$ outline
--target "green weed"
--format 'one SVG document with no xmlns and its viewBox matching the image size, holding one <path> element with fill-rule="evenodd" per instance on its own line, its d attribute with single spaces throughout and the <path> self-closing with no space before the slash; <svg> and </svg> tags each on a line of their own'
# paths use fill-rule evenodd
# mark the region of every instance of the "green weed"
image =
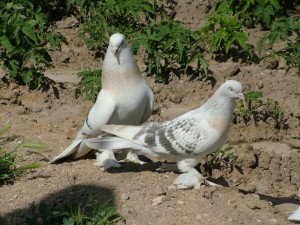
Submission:
<svg viewBox="0 0 300 225">
<path fill-rule="evenodd" d="M 244 106 L 244 102 L 240 101 L 239 103 L 238 101 L 238 111 L 236 112 L 237 116 L 238 116 L 242 117 L 246 125 L 252 118 L 256 126 L 259 125 L 256 123 L 260 121 L 267 122 L 270 117 L 274 120 L 275 124 L 275 128 L 279 129 L 280 128 L 284 125 L 284 114 L 278 102 L 271 99 L 267 99 L 265 102 L 262 98 L 263 97 L 262 92 L 258 91 L 250 91 L 245 93 L 245 98 L 246 106 Z"/>
<path fill-rule="evenodd" d="M 42 12 L 41 7 L 37 7 L 29 1 L 15 1 L 13 2 L 4 0 L 0 2 L 0 43 L 1 45 L 0 58 L 3 62 L 3 68 L 9 72 L 10 78 L 17 81 L 22 84 L 29 84 L 34 88 L 38 88 L 41 84 L 44 78 L 43 72 L 52 66 L 51 59 L 46 46 L 49 43 L 52 49 L 60 49 L 61 43 L 66 41 L 61 34 L 54 31 L 54 27 L 47 23 L 47 16 Z"/>
<path fill-rule="evenodd" d="M 175 21 L 170 19 L 171 20 L 156 22 L 152 22 L 147 26 L 138 32 L 134 33 L 137 35 L 133 39 L 133 48 L 137 50 L 144 49 L 147 55 L 146 64 L 146 71 L 147 75 L 156 74 L 156 81 L 162 81 L 167 82 L 169 78 L 170 73 L 176 71 L 177 74 L 183 73 L 192 62 L 197 62 L 197 69 L 203 68 L 202 69 L 207 76 L 208 68 L 208 64 L 199 48 L 199 38 L 196 32 L 184 28 L 181 23 Z"/>
<path fill-rule="evenodd" d="M 240 45 L 241 49 L 247 52 L 248 56 L 250 56 L 248 47 L 244 48 L 241 44 L 245 44 L 247 40 L 245 34 L 243 34 L 243 27 L 253 27 L 259 23 L 271 31 L 261 39 L 257 47 L 260 54 L 269 43 L 271 49 L 275 43 L 279 41 L 287 42 L 287 46 L 279 51 L 272 51 L 268 57 L 271 56 L 276 58 L 283 57 L 286 61 L 288 67 L 296 67 L 298 70 L 298 75 L 300 78 L 300 39 L 299 35 L 300 25 L 300 20 L 297 14 L 299 14 L 299 4 L 295 1 L 269 0 L 225 0 L 223 1 L 218 1 L 215 5 L 215 12 L 210 15 L 208 23 L 202 28 L 202 36 L 206 37 L 207 31 L 211 34 L 208 38 L 204 38 L 209 47 L 212 52 L 218 50 L 227 54 L 229 48 L 233 45 Z M 230 25 L 232 25 L 232 29 L 230 29 Z M 290 37 L 295 36 L 294 39 Z"/>
<path fill-rule="evenodd" d="M 223 169 L 227 169 L 229 168 L 232 172 L 233 168 L 238 168 L 239 166 L 238 156 L 236 154 L 233 150 L 233 147 L 229 146 L 227 147 L 218 149 L 212 153 L 206 156 L 206 159 L 204 163 L 200 165 L 200 169 L 203 175 L 206 176 L 210 176 L 213 174 L 213 170 L 216 169 L 220 170 Z"/>
<path fill-rule="evenodd" d="M 215 7 L 215 12 L 209 15 L 207 23 L 200 27 L 199 32 L 200 35 L 210 51 L 213 52 L 219 52 L 226 55 L 228 54 L 230 49 L 235 48 L 246 53 L 248 57 L 252 58 L 253 52 L 251 47 L 248 43 L 248 36 L 246 32 L 245 28 L 242 23 L 238 16 L 231 11 L 230 5 L 228 1 L 218 1 Z"/>
<path fill-rule="evenodd" d="M 211 158 L 212 156 L 211 162 L 216 165 L 221 165 L 223 164 L 235 166 L 238 165 L 238 157 L 235 153 L 231 151 L 234 148 L 230 146 L 223 149 L 221 148 L 217 150 L 212 153 L 211 154 Z"/>
<path fill-rule="evenodd" d="M 17 152 L 19 149 L 26 148 L 31 152 L 42 155 L 45 157 L 42 151 L 48 147 L 44 144 L 36 143 L 27 141 L 23 141 L 15 146 L 11 149 L 8 149 L 7 145 L 16 138 L 13 137 L 5 136 L 11 128 L 11 125 L 5 125 L 0 130 L 0 185 L 10 182 L 14 181 L 15 179 L 19 177 L 28 170 L 40 167 L 40 163 L 22 163 L 22 157 L 17 157 Z"/>
<path fill-rule="evenodd" d="M 77 75 L 82 78 L 81 79 L 79 86 L 76 90 L 76 93 L 80 95 L 86 94 L 85 95 L 87 99 L 92 101 L 95 102 L 97 95 L 101 89 L 101 78 L 102 70 L 93 68 L 95 69 L 90 69 L 80 72 Z"/>
<path fill-rule="evenodd" d="M 256 5 L 257 4 L 254 10 L 254 15 L 257 19 L 258 20 L 263 22 L 265 26 L 270 27 L 271 23 L 272 24 L 271 20 L 272 21 L 280 11 L 281 6 L 280 5 L 281 0 L 259 0 L 261 1 L 256 1 Z"/>
<path fill-rule="evenodd" d="M 265 57 L 276 57 L 274 58 L 283 57 L 286 61 L 287 65 L 290 67 L 296 67 L 298 70 L 298 75 L 300 78 L 300 19 L 295 17 L 282 17 L 274 21 L 268 34 L 261 38 L 259 43 L 258 48 L 260 55 L 267 45 L 268 43 L 270 49 L 279 41 L 287 42 L 287 46 L 278 51 L 272 50 L 270 55 Z"/>
<path fill-rule="evenodd" d="M 80 36 L 84 39 L 87 46 L 92 49 L 98 49 L 105 51 L 108 43 L 107 41 L 110 35 L 116 32 L 123 33 L 129 40 L 134 35 L 133 33 L 140 29 L 143 25 L 142 20 L 142 16 L 145 21 L 146 22 L 150 17 L 155 19 L 157 6 L 156 1 L 138 0 L 134 0 L 130 1 L 122 0 L 120 1 L 114 0 L 94 1 L 80 0 L 82 6 L 84 2 L 86 7 L 83 7 L 84 10 L 81 15 L 84 17 L 84 22 L 80 26 Z"/>
<path fill-rule="evenodd" d="M 243 120 L 249 121 L 251 116 L 254 116 L 256 111 L 258 107 L 262 106 L 262 92 L 258 91 L 248 91 L 250 92 L 246 92 L 244 96 L 245 96 L 245 100 L 246 106 L 244 106 L 244 102 L 240 101 L 238 104 L 238 109 L 240 113 L 240 115 L 245 119 Z"/>
<path fill-rule="evenodd" d="M 170 71 L 179 73 L 184 72 L 189 64 L 196 61 L 199 69 L 201 67 L 206 75 L 208 66 L 198 46 L 199 39 L 196 33 L 184 28 L 181 23 L 173 20 L 162 7 L 158 8 L 156 1 L 137 0 L 131 1 L 123 1 L 109 0 L 104 1 L 89 2 L 92 7 L 88 7 L 90 12 L 84 16 L 84 21 L 80 26 L 80 35 L 85 41 L 88 47 L 94 49 L 100 49 L 103 54 L 107 47 L 107 41 L 110 35 L 115 32 L 123 33 L 127 38 L 129 43 L 132 43 L 132 49 L 135 54 L 144 48 L 146 55 L 146 71 L 147 75 L 156 75 L 156 80 L 161 81 L 168 81 Z"/>
<path fill-rule="evenodd" d="M 266 116 L 269 117 L 273 118 L 275 121 L 275 127 L 279 129 L 281 127 L 284 125 L 284 113 L 281 108 L 278 102 L 271 99 L 267 99 L 266 104 L 265 102 L 266 111 L 268 112 Z"/>
<path fill-rule="evenodd" d="M 292 12 L 297 14 L 299 11 L 299 7 L 296 2 L 292 1 L 288 2 L 279 0 L 225 0 L 223 1 L 217 1 L 215 5 L 214 11 L 208 18 L 208 22 L 202 26 L 199 30 L 200 35 L 210 51 L 227 55 L 230 49 L 235 48 L 239 51 L 243 51 L 247 53 L 248 57 L 252 58 L 253 51 L 248 43 L 248 37 L 244 27 L 253 27 L 259 23 L 263 25 L 266 28 L 270 28 L 270 31 L 268 35 L 263 37 L 257 47 L 260 53 L 265 47 L 267 40 L 272 47 L 277 40 L 286 41 L 288 46 L 280 51 L 273 51 L 271 56 L 277 57 L 282 56 L 286 61 L 288 66 L 298 68 L 298 74 L 300 77 L 300 68 L 299 57 L 300 59 L 299 45 L 300 41 L 299 36 L 299 18 L 296 16 L 292 16 Z M 297 35 L 295 39 L 291 40 L 291 34 Z"/>
<path fill-rule="evenodd" d="M 234 15 L 238 16 L 238 17 L 245 27 L 253 27 L 259 23 L 265 27 L 270 28 L 274 20 L 279 17 L 285 16 L 285 17 L 289 15 L 290 11 L 296 8 L 296 1 L 268 0 L 224 0 L 225 4 L 229 5 L 230 10 L 232 11 Z M 218 1 L 215 8 L 217 8 L 219 3 L 223 1 Z"/>
<path fill-rule="evenodd" d="M 229 11 L 231 11 L 234 16 L 237 16 L 240 21 L 243 25 L 247 27 L 251 27 L 254 25 L 255 19 L 253 14 L 253 10 L 255 5 L 256 0 L 224 0 L 228 3 L 222 3 L 229 6 Z M 219 8 L 222 4 L 221 2 L 217 2 L 216 7 L 217 8 Z"/>
<path fill-rule="evenodd" d="M 70 204 L 58 209 L 53 209 L 48 205 L 44 203 L 38 204 L 40 206 L 32 205 L 31 212 L 32 216 L 26 219 L 26 224 L 31 225 L 37 225 L 41 224 L 46 225 L 61 225 L 59 224 L 68 225 L 112 225 L 116 224 L 116 222 L 122 220 L 125 224 L 125 220 L 121 214 L 117 212 L 116 208 L 113 206 L 108 206 L 100 204 L 98 201 L 90 199 L 86 205 L 80 204 Z"/>
</svg>

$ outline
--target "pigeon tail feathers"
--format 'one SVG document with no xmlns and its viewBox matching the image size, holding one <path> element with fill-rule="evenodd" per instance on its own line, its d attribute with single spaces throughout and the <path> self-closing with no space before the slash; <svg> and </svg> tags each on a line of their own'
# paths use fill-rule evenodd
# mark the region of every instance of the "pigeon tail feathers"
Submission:
<svg viewBox="0 0 300 225">
<path fill-rule="evenodd" d="M 69 147 L 68 147 L 62 152 L 58 155 L 52 158 L 49 162 L 51 163 L 55 163 L 60 160 L 68 156 L 70 156 L 76 154 L 78 150 L 80 145 L 84 139 L 85 138 L 77 138 L 79 139 L 75 139 Z"/>
</svg>

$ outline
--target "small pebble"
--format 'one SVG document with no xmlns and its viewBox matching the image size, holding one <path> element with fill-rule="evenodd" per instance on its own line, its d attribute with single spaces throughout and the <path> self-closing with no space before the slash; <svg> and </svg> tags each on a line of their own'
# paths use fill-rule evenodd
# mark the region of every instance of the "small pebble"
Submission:
<svg viewBox="0 0 300 225">
<path fill-rule="evenodd" d="M 185 204 L 184 201 L 180 200 L 178 200 L 177 203 L 179 205 L 184 205 Z"/>
<path fill-rule="evenodd" d="M 129 200 L 130 198 L 131 197 L 127 194 L 125 193 L 123 193 L 121 197 L 121 198 L 124 202 L 124 200 Z"/>
<path fill-rule="evenodd" d="M 160 196 L 155 198 L 152 200 L 152 205 L 154 206 L 158 205 L 162 203 L 164 198 L 166 197 L 164 196 Z"/>
</svg>

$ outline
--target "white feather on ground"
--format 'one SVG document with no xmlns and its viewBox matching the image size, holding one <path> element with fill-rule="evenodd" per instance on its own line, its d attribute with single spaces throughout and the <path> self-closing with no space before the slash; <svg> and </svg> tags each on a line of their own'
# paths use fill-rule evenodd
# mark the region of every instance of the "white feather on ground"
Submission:
<svg viewBox="0 0 300 225">
<path fill-rule="evenodd" d="M 293 222 L 297 224 L 300 224 L 300 205 L 288 218 L 288 220 Z"/>
<path fill-rule="evenodd" d="M 300 205 L 288 218 L 289 221 L 291 221 L 296 224 L 300 224 Z M 299 184 L 298 191 L 299 203 L 300 201 L 300 181 Z"/>
<path fill-rule="evenodd" d="M 72 144 L 61 153 L 53 158 L 50 162 L 53 163 L 67 157 L 79 158 L 89 153 L 92 149 L 85 145 L 85 138 L 97 137 L 102 134 L 101 128 L 105 125 L 110 124 L 139 125 L 148 119 L 152 112 L 154 97 L 151 89 L 140 72 L 133 56 L 131 50 L 126 41 L 124 35 L 117 33 L 110 36 L 110 41 L 103 64 L 102 73 L 102 89 L 99 94 L 96 101 L 85 120 L 83 125 Z M 119 167 L 120 165 L 116 160 L 112 151 L 107 149 L 103 152 L 103 148 L 98 150 L 103 153 L 97 153 L 97 160 L 96 165 L 102 166 L 106 169 L 114 167 Z M 127 159 L 135 162 L 142 163 L 138 158 L 135 152 L 130 151 L 127 155 Z"/>
<path fill-rule="evenodd" d="M 208 101 L 199 108 L 178 117 L 170 121 L 158 123 L 150 123 L 145 125 L 139 126 L 106 125 L 100 129 L 114 136 L 101 137 L 86 140 L 87 146 L 94 148 L 125 149 L 129 148 L 138 150 L 140 154 L 144 154 L 150 157 L 155 157 L 177 162 L 178 169 L 183 173 L 173 183 L 180 188 L 185 188 L 198 187 L 205 178 L 194 168 L 204 156 L 216 150 L 226 142 L 232 120 L 235 103 L 237 99 L 244 99 L 242 86 L 238 81 L 230 80 L 222 84 Z"/>
</svg>

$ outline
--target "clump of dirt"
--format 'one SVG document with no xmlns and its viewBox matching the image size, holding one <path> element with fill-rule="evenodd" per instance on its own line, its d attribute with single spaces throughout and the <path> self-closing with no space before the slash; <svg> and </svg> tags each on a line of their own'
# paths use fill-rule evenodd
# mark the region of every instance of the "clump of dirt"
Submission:
<svg viewBox="0 0 300 225">
<path fill-rule="evenodd" d="M 250 144 L 242 144 L 235 146 L 233 153 L 237 155 L 238 159 L 236 165 L 228 164 L 225 160 L 210 170 L 210 176 L 215 179 L 225 179 L 228 186 L 236 186 L 242 191 L 254 193 L 265 196 L 269 196 L 269 198 L 292 197 L 296 197 L 296 192 L 300 177 L 300 169 L 298 165 L 300 160 L 299 149 L 295 149 L 284 143 L 272 142 L 257 142 Z M 204 162 L 210 165 L 210 161 Z M 214 160 L 211 157 L 210 160 Z"/>
</svg>

